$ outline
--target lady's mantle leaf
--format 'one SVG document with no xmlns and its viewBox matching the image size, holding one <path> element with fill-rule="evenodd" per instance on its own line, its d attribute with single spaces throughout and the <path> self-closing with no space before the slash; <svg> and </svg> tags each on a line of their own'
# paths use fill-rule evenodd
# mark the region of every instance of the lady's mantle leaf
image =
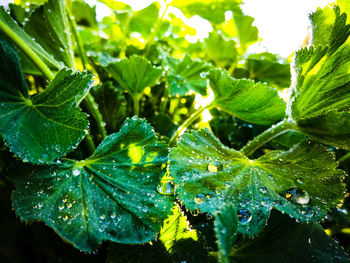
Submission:
<svg viewBox="0 0 350 263">
<path fill-rule="evenodd" d="M 345 172 L 336 169 L 337 165 L 332 154 L 324 147 L 310 141 L 305 141 L 287 151 L 272 151 L 256 160 L 250 160 L 237 151 L 226 147 L 222 144 L 207 130 L 201 130 L 196 132 L 185 134 L 180 140 L 177 147 L 173 148 L 170 155 L 170 170 L 176 186 L 176 192 L 187 208 L 192 210 L 197 209 L 203 212 L 213 214 L 226 203 L 235 205 L 239 222 L 238 231 L 245 234 L 254 235 L 258 233 L 265 224 L 272 208 L 280 210 L 301 221 L 314 221 L 323 218 L 329 208 L 335 206 L 343 196 L 344 187 L 340 181 Z"/>
<path fill-rule="evenodd" d="M 26 221 L 41 220 L 54 229 L 57 233 L 83 251 L 94 251 L 103 240 L 110 240 L 122 243 L 143 243 L 153 239 L 161 227 L 163 221 L 168 215 L 173 204 L 171 196 L 163 195 L 157 192 L 157 186 L 165 171 L 160 167 L 167 162 L 167 147 L 158 142 L 152 127 L 141 119 L 133 118 L 125 121 L 120 131 L 105 138 L 91 157 L 82 161 L 64 160 L 60 163 L 48 166 L 34 168 L 33 173 L 25 177 L 19 176 L 15 179 L 16 189 L 13 193 L 12 199 L 14 208 L 21 219 Z"/>
<path fill-rule="evenodd" d="M 156 81 L 160 78 L 162 74 L 162 70 L 158 68 L 153 67 L 151 63 L 146 59 L 142 57 L 138 56 L 132 56 L 132 57 L 116 62 L 108 64 L 109 65 L 105 68 L 120 85 L 124 89 L 130 92 L 132 96 L 140 96 L 143 92 L 146 87 L 154 85 Z"/>
<path fill-rule="evenodd" d="M 82 140 L 85 135 L 85 131 L 88 127 L 87 116 L 77 106 L 87 93 L 91 86 L 91 76 L 84 73 L 72 72 L 72 70 L 63 69 L 56 76 L 45 91 L 37 95 L 32 97 L 28 95 L 28 90 L 25 84 L 17 53 L 7 41 L 0 39 L 0 133 L 12 151 L 25 161 L 36 163 L 44 163 L 52 161 L 60 157 L 70 151 Z"/>
<path fill-rule="evenodd" d="M 65 0 L 49 0 L 46 4 L 41 6 L 34 11 L 31 15 L 28 22 L 25 25 L 25 31 L 34 38 L 36 42 L 40 44 L 44 49 L 54 56 L 56 60 L 65 62 L 68 67 L 72 67 L 74 64 L 74 55 L 72 45 L 71 34 L 67 18 L 67 14 L 65 8 Z"/>
<path fill-rule="evenodd" d="M 210 88 L 213 90 L 215 98 L 212 104 L 229 113 L 245 121 L 257 124 L 266 125 L 270 125 L 283 118 L 285 114 L 285 104 L 278 94 L 276 90 L 262 83 L 254 83 L 253 81 L 244 79 L 237 80 L 229 76 L 228 72 L 217 69 L 210 71 L 208 78 L 210 82 Z"/>
<path fill-rule="evenodd" d="M 167 65 L 170 65 L 167 80 L 168 82 L 170 95 L 174 96 L 179 95 L 186 95 L 191 90 L 195 91 L 204 96 L 206 95 L 207 86 L 207 82 L 205 78 L 202 78 L 200 74 L 209 70 L 210 69 L 210 65 L 204 62 L 197 60 L 192 60 L 189 56 L 185 56 L 184 59 L 177 59 L 170 57 L 167 58 Z"/>
<path fill-rule="evenodd" d="M 350 149 L 350 123 L 349 119 L 350 115 L 349 109 L 350 105 L 350 76 L 349 72 L 350 60 L 350 26 L 346 24 L 346 14 L 340 14 L 338 6 L 331 9 L 327 6 L 324 10 L 319 9 L 313 14 L 310 17 L 312 24 L 313 35 L 311 42 L 312 46 L 300 50 L 295 54 L 294 73 L 295 79 L 292 86 L 293 96 L 293 100 L 289 114 L 296 120 L 298 127 L 300 131 L 323 142 L 347 149 Z"/>
<path fill-rule="evenodd" d="M 228 257 L 234 243 L 236 237 L 238 221 L 237 218 L 237 213 L 235 208 L 232 204 L 228 204 L 223 207 L 215 216 L 215 222 L 214 222 L 219 252 L 218 255 L 220 263 L 228 263 L 229 259 Z"/>
</svg>

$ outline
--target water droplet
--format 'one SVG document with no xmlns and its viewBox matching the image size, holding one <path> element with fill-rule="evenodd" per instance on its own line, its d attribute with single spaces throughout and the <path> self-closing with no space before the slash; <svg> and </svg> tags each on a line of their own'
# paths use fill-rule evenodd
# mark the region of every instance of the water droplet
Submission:
<svg viewBox="0 0 350 263">
<path fill-rule="evenodd" d="M 65 221 L 65 222 L 69 219 L 68 215 L 66 215 L 63 217 L 63 221 Z"/>
<path fill-rule="evenodd" d="M 74 168 L 72 172 L 74 176 L 76 176 L 80 175 L 81 171 L 80 169 L 76 167 L 77 168 Z"/>
<path fill-rule="evenodd" d="M 232 182 L 226 181 L 225 184 L 226 187 L 230 187 L 231 183 Z"/>
<path fill-rule="evenodd" d="M 267 192 L 267 188 L 264 186 L 263 186 L 259 188 L 260 192 L 262 193 L 266 193 Z"/>
<path fill-rule="evenodd" d="M 57 208 L 61 211 L 64 209 L 64 205 L 61 205 Z"/>
<path fill-rule="evenodd" d="M 304 183 L 302 182 L 304 182 L 302 178 L 298 178 L 296 179 L 297 183 L 302 184 Z"/>
<path fill-rule="evenodd" d="M 310 218 L 313 217 L 314 213 L 314 210 L 313 209 L 309 207 L 305 207 L 302 211 L 302 214 L 306 217 Z"/>
<path fill-rule="evenodd" d="M 194 197 L 194 201 L 197 205 L 201 205 L 204 201 L 205 203 L 205 196 L 202 194 L 197 194 L 195 198 Z"/>
<path fill-rule="evenodd" d="M 215 173 L 219 172 L 223 170 L 223 164 L 219 162 L 216 161 L 214 162 L 209 163 L 207 168 L 209 172 Z"/>
<path fill-rule="evenodd" d="M 116 218 L 116 214 L 117 213 L 113 212 L 110 217 L 113 219 Z"/>
<path fill-rule="evenodd" d="M 148 207 L 144 206 L 146 207 L 143 207 L 142 211 L 145 213 L 148 212 Z"/>
<path fill-rule="evenodd" d="M 104 214 L 99 217 L 102 221 L 103 220 L 106 218 Z"/>
<path fill-rule="evenodd" d="M 68 207 L 69 209 L 72 207 L 72 203 L 68 203 L 67 205 L 67 209 Z"/>
<path fill-rule="evenodd" d="M 310 198 L 308 193 L 302 189 L 294 188 L 290 188 L 282 194 L 287 200 L 300 204 L 306 204 L 309 202 Z"/>
<path fill-rule="evenodd" d="M 238 219 L 241 224 L 245 224 L 249 223 L 252 219 L 252 216 L 250 212 L 246 209 L 241 209 L 237 211 L 237 215 Z"/>
<path fill-rule="evenodd" d="M 167 182 L 162 182 L 157 186 L 157 190 L 160 194 L 167 195 L 172 195 L 174 192 L 174 187 L 171 181 L 165 181 Z"/>
<path fill-rule="evenodd" d="M 261 201 L 261 205 L 265 207 L 271 207 L 272 206 L 272 202 L 271 201 L 268 197 L 264 197 Z"/>
</svg>

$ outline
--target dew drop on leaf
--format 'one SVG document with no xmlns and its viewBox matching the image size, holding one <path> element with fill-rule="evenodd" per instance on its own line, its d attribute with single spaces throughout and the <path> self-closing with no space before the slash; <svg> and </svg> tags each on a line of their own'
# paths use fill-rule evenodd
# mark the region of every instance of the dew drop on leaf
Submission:
<svg viewBox="0 0 350 263">
<path fill-rule="evenodd" d="M 219 172 L 223 170 L 223 164 L 219 162 L 215 161 L 216 162 L 212 162 L 208 164 L 208 168 L 207 168 L 209 172 L 215 173 Z"/>
<path fill-rule="evenodd" d="M 194 201 L 197 205 L 201 205 L 204 201 L 205 203 L 205 196 L 202 194 L 197 194 L 195 198 L 194 197 Z"/>
<path fill-rule="evenodd" d="M 165 181 L 167 182 L 162 182 L 157 186 L 157 190 L 160 194 L 167 195 L 172 195 L 174 192 L 174 187 L 171 181 Z"/>
<path fill-rule="evenodd" d="M 305 207 L 302 211 L 302 214 L 306 217 L 310 218 L 314 215 L 314 211 L 313 209 L 309 207 Z"/>
<path fill-rule="evenodd" d="M 296 181 L 297 183 L 302 184 L 303 184 L 303 179 L 301 178 L 297 178 Z"/>
<path fill-rule="evenodd" d="M 252 216 L 250 212 L 246 209 L 241 209 L 237 211 L 237 215 L 238 219 L 241 224 L 245 224 L 249 223 L 252 219 Z"/>
<path fill-rule="evenodd" d="M 306 204 L 308 203 L 310 199 L 309 194 L 305 191 L 301 189 L 295 188 L 291 188 L 286 191 L 285 192 L 283 196 L 288 200 L 299 204 Z"/>
<path fill-rule="evenodd" d="M 72 172 L 74 176 L 76 176 L 80 175 L 81 172 L 79 168 L 74 168 Z"/>
<path fill-rule="evenodd" d="M 262 193 L 266 193 L 267 192 L 267 188 L 264 186 L 263 186 L 259 188 L 260 192 Z"/>
</svg>

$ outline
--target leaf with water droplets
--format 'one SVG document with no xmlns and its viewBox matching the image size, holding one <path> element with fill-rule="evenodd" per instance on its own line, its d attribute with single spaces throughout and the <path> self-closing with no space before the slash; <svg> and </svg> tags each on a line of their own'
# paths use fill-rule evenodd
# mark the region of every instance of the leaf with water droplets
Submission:
<svg viewBox="0 0 350 263">
<path fill-rule="evenodd" d="M 214 224 L 218 247 L 218 255 L 220 263 L 228 263 L 229 259 L 228 257 L 234 243 L 236 237 L 237 231 L 237 224 L 238 226 L 237 217 L 237 213 L 235 208 L 232 204 L 228 204 L 221 208 L 218 213 L 215 214 L 215 220 Z"/>
<path fill-rule="evenodd" d="M 79 161 L 65 159 L 59 164 L 53 164 L 49 166 L 35 167 L 29 176 L 19 176 L 15 178 L 16 189 L 13 193 L 12 199 L 14 208 L 21 219 L 26 221 L 41 220 L 54 229 L 62 237 L 83 251 L 94 251 L 103 240 L 110 240 L 122 243 L 143 243 L 153 239 L 161 227 L 163 221 L 168 215 L 173 204 L 173 197 L 158 193 L 157 186 L 164 173 L 162 165 L 167 162 L 167 147 L 159 142 L 152 128 L 145 120 L 134 117 L 125 121 L 120 131 L 105 138 L 92 156 L 85 160 Z"/>
<path fill-rule="evenodd" d="M 261 83 L 254 83 L 254 81 L 243 79 L 237 80 L 233 78 L 225 71 L 216 69 L 210 71 L 208 78 L 210 87 L 214 93 L 214 97 L 213 105 L 245 121 L 257 124 L 266 125 L 271 125 L 284 117 L 285 113 L 285 104 L 281 98 L 278 95 L 277 91 L 271 87 Z"/>
<path fill-rule="evenodd" d="M 78 105 L 88 92 L 92 83 L 91 76 L 85 73 L 73 72 L 72 70 L 62 69 L 50 84 L 45 91 L 33 96 L 29 96 L 27 87 L 24 80 L 18 57 L 14 48 L 6 41 L 0 38 L 0 133 L 5 140 L 10 149 L 22 159 L 27 162 L 38 163 L 46 163 L 57 159 L 73 149 L 83 138 L 88 127 L 87 115 L 81 111 Z"/>
<path fill-rule="evenodd" d="M 56 60 L 64 62 L 68 67 L 74 67 L 74 55 L 72 42 L 70 28 L 67 18 L 66 8 L 64 0 L 49 0 L 48 2 L 34 10 L 24 28 L 27 33 L 48 52 L 53 55 Z"/>
<path fill-rule="evenodd" d="M 310 16 L 312 28 L 312 36 L 309 46 L 299 50 L 295 54 L 293 71 L 294 79 L 292 82 L 292 100 L 291 109 L 288 114 L 296 120 L 298 130 L 322 142 L 346 149 L 350 149 L 350 114 L 349 110 L 350 104 L 350 76 L 349 72 L 350 58 L 350 26 L 346 24 L 347 17 L 345 13 L 341 14 L 339 8 L 335 6 L 334 8 L 327 7 L 318 10 Z"/>
<path fill-rule="evenodd" d="M 184 134 L 176 147 L 172 149 L 170 156 L 170 171 L 175 183 L 175 190 L 181 200 L 187 208 L 193 211 L 197 209 L 210 214 L 214 214 L 226 204 L 233 204 L 237 210 L 238 231 L 245 234 L 254 235 L 258 233 L 265 224 L 272 208 L 282 211 L 301 221 L 316 221 L 321 219 L 325 216 L 328 209 L 338 204 L 343 196 L 344 187 L 340 180 L 344 175 L 344 171 L 336 169 L 337 164 L 328 149 L 312 141 L 303 141 L 287 151 L 272 151 L 256 160 L 250 160 L 239 152 L 225 146 L 206 129 Z"/>
</svg>

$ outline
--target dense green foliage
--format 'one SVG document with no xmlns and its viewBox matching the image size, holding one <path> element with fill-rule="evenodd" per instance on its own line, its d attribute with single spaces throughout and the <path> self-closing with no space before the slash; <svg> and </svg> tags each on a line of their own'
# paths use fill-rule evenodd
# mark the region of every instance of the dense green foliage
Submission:
<svg viewBox="0 0 350 263">
<path fill-rule="evenodd" d="M 350 167 L 350 62 L 350 26 L 347 14 L 350 9 L 347 1 L 341 1 L 310 14 L 311 32 L 309 44 L 294 53 L 292 63 L 268 52 L 253 55 L 248 48 L 259 40 L 258 30 L 253 24 L 253 18 L 242 13 L 240 0 L 229 1 L 221 0 L 155 1 L 142 10 L 134 11 L 127 4 L 112 0 L 98 0 L 110 8 L 111 13 L 100 21 L 96 20 L 96 9 L 81 0 L 48 0 L 26 1 L 18 0 L 6 10 L 0 6 L 0 198 L 2 211 L 0 253 L 1 262 L 26 262 L 30 256 L 37 262 L 285 262 L 350 262 L 347 254 L 350 250 L 350 209 L 347 173 Z M 197 15 L 213 26 L 209 36 L 194 43 L 188 40 L 196 31 L 186 24 L 186 19 Z M 22 222 L 32 223 L 25 227 Z M 8 236 L 10 230 L 18 229 Z"/>
</svg>

